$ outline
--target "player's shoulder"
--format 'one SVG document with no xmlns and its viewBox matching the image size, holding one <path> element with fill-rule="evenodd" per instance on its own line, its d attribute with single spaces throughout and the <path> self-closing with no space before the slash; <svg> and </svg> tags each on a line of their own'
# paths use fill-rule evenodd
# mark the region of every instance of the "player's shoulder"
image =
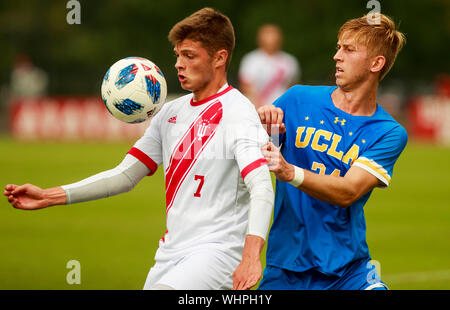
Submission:
<svg viewBox="0 0 450 310">
<path fill-rule="evenodd" d="M 263 128 L 259 117 L 254 105 L 252 104 L 250 100 L 237 89 L 234 88 L 227 93 L 222 102 L 223 112 L 223 124 L 229 128 L 231 132 L 237 133 L 238 136 L 230 135 L 230 141 L 236 141 L 232 139 L 239 137 L 241 138 L 246 137 L 254 139 L 257 138 L 267 142 L 268 136 L 266 132 Z"/>
<path fill-rule="evenodd" d="M 232 115 L 234 119 L 247 118 L 253 118 L 258 115 L 254 106 L 248 98 L 244 95 L 237 89 L 233 87 L 224 97 L 223 102 L 223 106 L 224 112 Z"/>
<path fill-rule="evenodd" d="M 376 117 L 377 119 L 382 120 L 382 124 L 384 131 L 390 135 L 397 136 L 406 139 L 408 135 L 406 129 L 396 120 L 380 105 L 377 106 Z"/>
<path fill-rule="evenodd" d="M 182 95 L 178 97 L 174 98 L 165 104 L 169 106 L 172 105 L 182 104 L 186 102 L 190 102 L 190 101 L 193 96 L 193 94 L 191 93 L 187 93 L 189 94 Z"/>
<path fill-rule="evenodd" d="M 336 86 L 318 85 L 308 85 L 298 84 L 293 86 L 292 86 L 289 90 L 296 93 L 309 94 L 331 94 L 332 91 L 337 88 Z"/>
<path fill-rule="evenodd" d="M 190 93 L 188 94 L 183 95 L 176 97 L 174 97 L 170 100 L 165 103 L 164 104 L 159 113 L 164 114 L 166 113 L 170 113 L 171 111 L 179 109 L 179 107 L 185 104 L 190 101 L 194 94 Z"/>
<path fill-rule="evenodd" d="M 306 104 L 310 102 L 314 103 L 323 99 L 327 99 L 336 88 L 336 86 L 312 85 L 304 85 L 298 84 L 289 88 L 283 95 L 284 100 L 293 101 L 299 103 Z"/>
<path fill-rule="evenodd" d="M 372 117 L 372 118 L 384 121 L 386 124 L 386 126 L 388 126 L 399 131 L 406 131 L 400 123 L 393 117 L 379 104 L 377 104 L 377 108 L 375 113 Z"/>
<path fill-rule="evenodd" d="M 238 108 L 238 107 L 242 108 L 242 112 L 246 113 L 252 111 L 250 110 L 254 110 L 254 106 L 248 98 L 237 89 L 233 88 L 228 94 L 228 100 L 229 102 L 227 103 L 229 107 Z"/>
</svg>

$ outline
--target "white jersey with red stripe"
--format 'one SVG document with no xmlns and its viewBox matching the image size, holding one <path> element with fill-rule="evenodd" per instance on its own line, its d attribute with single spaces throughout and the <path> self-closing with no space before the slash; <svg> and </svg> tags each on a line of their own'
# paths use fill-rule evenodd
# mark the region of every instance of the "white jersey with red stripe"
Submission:
<svg viewBox="0 0 450 310">
<path fill-rule="evenodd" d="M 266 163 L 260 149 L 269 139 L 251 102 L 236 89 L 226 84 L 217 94 L 203 100 L 194 102 L 192 93 L 165 104 L 154 118 L 143 136 L 128 153 L 136 157 L 150 168 L 153 174 L 159 165 L 163 163 L 165 178 L 166 202 L 166 220 L 167 230 L 159 245 L 155 260 L 165 260 L 190 251 L 196 247 L 214 247 L 223 250 L 240 261 L 247 228 L 250 197 L 243 180 L 248 173 Z"/>
</svg>

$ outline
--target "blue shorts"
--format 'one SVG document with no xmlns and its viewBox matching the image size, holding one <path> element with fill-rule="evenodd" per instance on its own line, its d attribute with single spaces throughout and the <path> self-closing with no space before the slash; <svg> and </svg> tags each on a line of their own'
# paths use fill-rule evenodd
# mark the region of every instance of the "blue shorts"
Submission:
<svg viewBox="0 0 450 310">
<path fill-rule="evenodd" d="M 376 290 L 388 290 L 387 286 L 382 282 L 375 269 L 375 266 L 371 264 L 369 259 L 363 259 L 352 262 L 348 265 L 341 277 L 333 275 L 327 275 L 315 270 L 310 270 L 303 272 L 296 272 L 272 266 L 266 266 L 258 290 Z"/>
</svg>

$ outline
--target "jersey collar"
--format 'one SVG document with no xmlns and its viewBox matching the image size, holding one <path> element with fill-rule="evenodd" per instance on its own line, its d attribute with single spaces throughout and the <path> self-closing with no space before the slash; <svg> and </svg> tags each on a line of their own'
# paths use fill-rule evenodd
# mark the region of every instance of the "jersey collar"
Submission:
<svg viewBox="0 0 450 310">
<path fill-rule="evenodd" d="M 213 95 L 198 101 L 193 102 L 193 98 L 191 98 L 190 102 L 191 106 L 199 106 L 205 103 L 223 95 L 224 94 L 233 89 L 233 86 L 226 84 L 219 90 L 219 92 Z"/>
</svg>

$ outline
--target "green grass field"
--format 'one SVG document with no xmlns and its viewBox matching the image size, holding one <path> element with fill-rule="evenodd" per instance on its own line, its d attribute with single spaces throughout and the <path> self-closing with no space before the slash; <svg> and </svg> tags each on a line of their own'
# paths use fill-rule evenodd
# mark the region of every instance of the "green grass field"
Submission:
<svg viewBox="0 0 450 310">
<path fill-rule="evenodd" d="M 4 196 L 0 201 L 0 289 L 142 289 L 149 268 L 153 265 L 153 259 L 159 240 L 165 231 L 165 207 L 162 168 L 154 176 L 146 178 L 131 192 L 104 200 L 66 206 L 59 206 L 36 211 L 21 211 L 11 207 Z M 367 238 L 373 259 L 380 262 L 382 279 L 393 289 L 450 289 L 450 160 L 450 148 L 440 147 L 410 142 L 396 165 L 390 189 L 375 190 L 366 208 Z M 3 137 L 0 141 L 0 187 L 10 183 L 32 183 L 45 188 L 74 182 L 93 174 L 113 167 L 118 164 L 133 143 L 68 143 L 18 142 Z M 74 259 L 81 263 L 81 285 L 66 284 L 67 262 Z"/>
</svg>

